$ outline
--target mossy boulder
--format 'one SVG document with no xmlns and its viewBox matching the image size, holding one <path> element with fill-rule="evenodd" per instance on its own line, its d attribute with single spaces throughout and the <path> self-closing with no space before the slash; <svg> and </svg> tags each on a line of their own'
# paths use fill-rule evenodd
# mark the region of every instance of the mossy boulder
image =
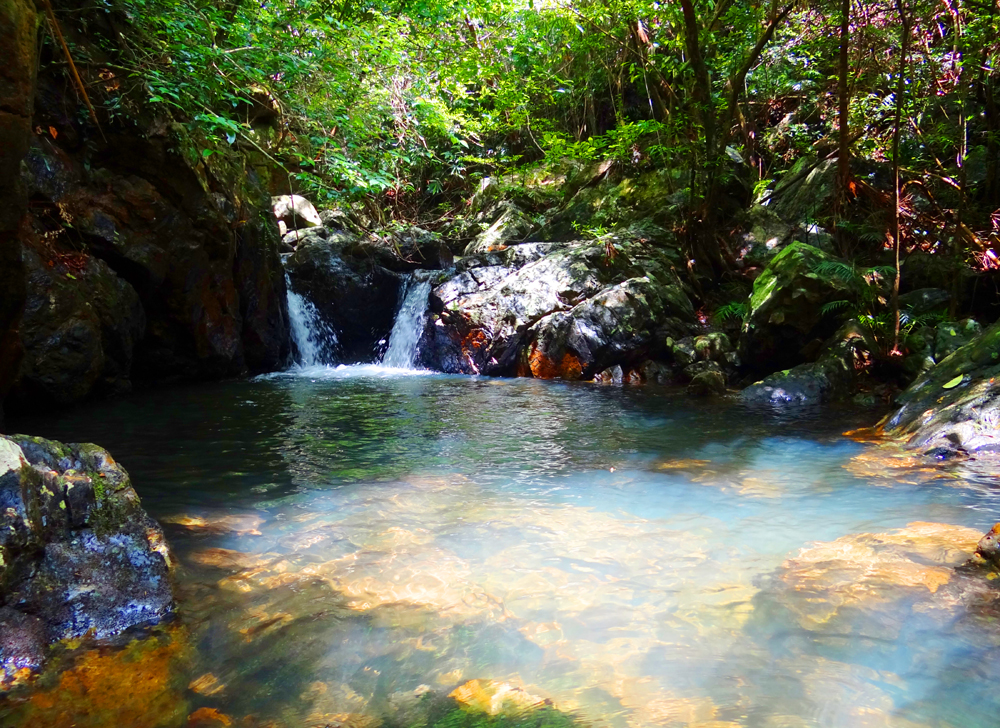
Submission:
<svg viewBox="0 0 1000 728">
<path fill-rule="evenodd" d="M 945 456 L 952 454 L 1000 454 L 1000 323 L 996 323 L 929 369 L 896 399 L 900 408 L 883 422 L 887 434 L 905 439 L 909 448 Z"/>
<path fill-rule="evenodd" d="M 790 405 L 816 404 L 850 398 L 854 391 L 856 352 L 860 349 L 869 349 L 871 344 L 866 335 L 854 321 L 841 327 L 833 337 L 825 343 L 820 357 L 814 362 L 805 363 L 772 374 L 742 390 L 739 395 L 741 400 L 749 404 Z"/>
<path fill-rule="evenodd" d="M 19 669 L 39 667 L 38 645 L 90 634 L 98 638 L 112 637 L 132 627 L 161 621 L 173 608 L 169 571 L 171 559 L 160 527 L 143 510 L 126 471 L 104 449 L 92 444 L 64 444 L 27 435 L 0 436 L 0 618 L 5 636 L 0 642 L 0 687 L 13 681 Z"/>
<path fill-rule="evenodd" d="M 850 293 L 846 285 L 836 277 L 819 274 L 816 269 L 823 263 L 837 260 L 817 247 L 794 241 L 775 256 L 754 283 L 740 341 L 740 353 L 744 364 L 754 371 L 769 371 L 790 367 L 802 362 L 805 356 L 801 349 L 815 340 L 824 340 L 834 333 L 836 323 L 822 313 L 824 304 L 849 297 Z"/>
</svg>

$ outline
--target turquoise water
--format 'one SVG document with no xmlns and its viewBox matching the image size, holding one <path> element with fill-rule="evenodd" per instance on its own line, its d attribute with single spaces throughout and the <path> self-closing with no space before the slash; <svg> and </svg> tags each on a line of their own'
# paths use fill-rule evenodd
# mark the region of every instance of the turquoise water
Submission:
<svg viewBox="0 0 1000 728">
<path fill-rule="evenodd" d="M 178 560 L 179 622 L 189 633 L 193 656 L 180 669 L 189 707 L 210 706 L 231 717 L 283 726 L 366 725 L 365 720 L 404 715 L 413 697 L 429 690 L 445 694 L 473 679 L 519 688 L 594 726 L 796 727 L 801 726 L 995 726 L 1000 709 L 1000 645 L 987 581 L 952 568 L 966 559 L 976 536 L 1000 517 L 1000 501 L 987 482 L 971 483 L 902 459 L 885 458 L 841 433 L 873 422 L 871 412 L 811 410 L 782 414 L 655 389 L 444 376 L 360 366 L 310 369 L 250 381 L 176 388 L 13 422 L 14 428 L 56 439 L 99 442 L 127 468 L 148 511 L 163 522 Z"/>
</svg>

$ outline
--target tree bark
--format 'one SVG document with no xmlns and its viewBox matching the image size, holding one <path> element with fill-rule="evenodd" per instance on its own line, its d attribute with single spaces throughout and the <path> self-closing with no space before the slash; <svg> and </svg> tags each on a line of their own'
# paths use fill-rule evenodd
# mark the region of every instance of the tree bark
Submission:
<svg viewBox="0 0 1000 728">
<path fill-rule="evenodd" d="M 851 8 L 851 0 L 841 0 L 841 21 L 838 78 L 839 96 L 838 122 L 839 126 L 837 193 L 835 197 L 834 229 L 839 251 L 842 255 L 846 255 L 846 245 L 840 223 L 844 208 L 848 201 L 850 180 L 850 149 L 849 104 L 850 100 L 849 79 L 850 16 Z"/>
<path fill-rule="evenodd" d="M 910 30 L 910 18 L 904 5 L 904 0 L 896 0 L 896 6 L 900 17 L 901 27 L 900 53 L 895 104 L 895 116 L 892 145 L 893 200 L 893 211 L 892 232 L 895 254 L 895 276 L 892 294 L 892 306 L 894 317 L 894 330 L 893 347 L 889 355 L 900 356 L 900 328 L 899 292 L 901 275 L 900 256 L 901 243 L 900 222 L 899 148 L 903 106 L 906 88 L 907 57 L 909 52 Z"/>
</svg>

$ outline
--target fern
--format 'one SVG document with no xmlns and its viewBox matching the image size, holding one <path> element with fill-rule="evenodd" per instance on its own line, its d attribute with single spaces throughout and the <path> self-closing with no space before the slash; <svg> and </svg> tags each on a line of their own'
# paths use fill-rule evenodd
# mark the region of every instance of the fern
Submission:
<svg viewBox="0 0 1000 728">
<path fill-rule="evenodd" d="M 717 309 L 712 316 L 713 322 L 720 326 L 731 321 L 742 321 L 745 317 L 749 308 L 747 302 L 735 301 L 726 304 Z"/>
<path fill-rule="evenodd" d="M 851 309 L 853 305 L 849 300 L 838 300 L 837 301 L 833 301 L 826 304 L 821 308 L 821 313 L 823 316 L 840 311 Z"/>
</svg>

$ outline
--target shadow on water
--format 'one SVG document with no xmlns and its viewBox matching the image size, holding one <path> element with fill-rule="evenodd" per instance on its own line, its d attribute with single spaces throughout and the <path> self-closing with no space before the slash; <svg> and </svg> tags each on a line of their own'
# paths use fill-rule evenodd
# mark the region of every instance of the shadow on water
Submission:
<svg viewBox="0 0 1000 728">
<path fill-rule="evenodd" d="M 175 697 L 158 722 L 140 710 L 129 725 L 178 725 L 219 715 L 239 726 L 457 726 L 542 725 L 755 727 L 804 726 L 988 726 L 1000 705 L 991 681 L 1000 643 L 987 627 L 994 604 L 981 579 L 956 571 L 998 505 L 995 493 L 904 458 L 892 460 L 840 433 L 871 422 L 871 412 L 817 410 L 786 413 L 744 409 L 731 402 L 698 402 L 668 391 L 547 382 L 449 377 L 375 367 L 315 368 L 254 380 L 146 393 L 60 415 L 19 420 L 14 427 L 57 439 L 97 441 L 126 465 L 148 510 L 163 522 L 178 559 L 179 631 L 163 689 Z M 45 679 L 28 706 L 82 713 L 85 691 L 73 691 L 70 669 Z M 117 659 L 110 648 L 73 652 L 69 660 Z M 90 725 L 115 725 L 106 713 Z"/>
</svg>

